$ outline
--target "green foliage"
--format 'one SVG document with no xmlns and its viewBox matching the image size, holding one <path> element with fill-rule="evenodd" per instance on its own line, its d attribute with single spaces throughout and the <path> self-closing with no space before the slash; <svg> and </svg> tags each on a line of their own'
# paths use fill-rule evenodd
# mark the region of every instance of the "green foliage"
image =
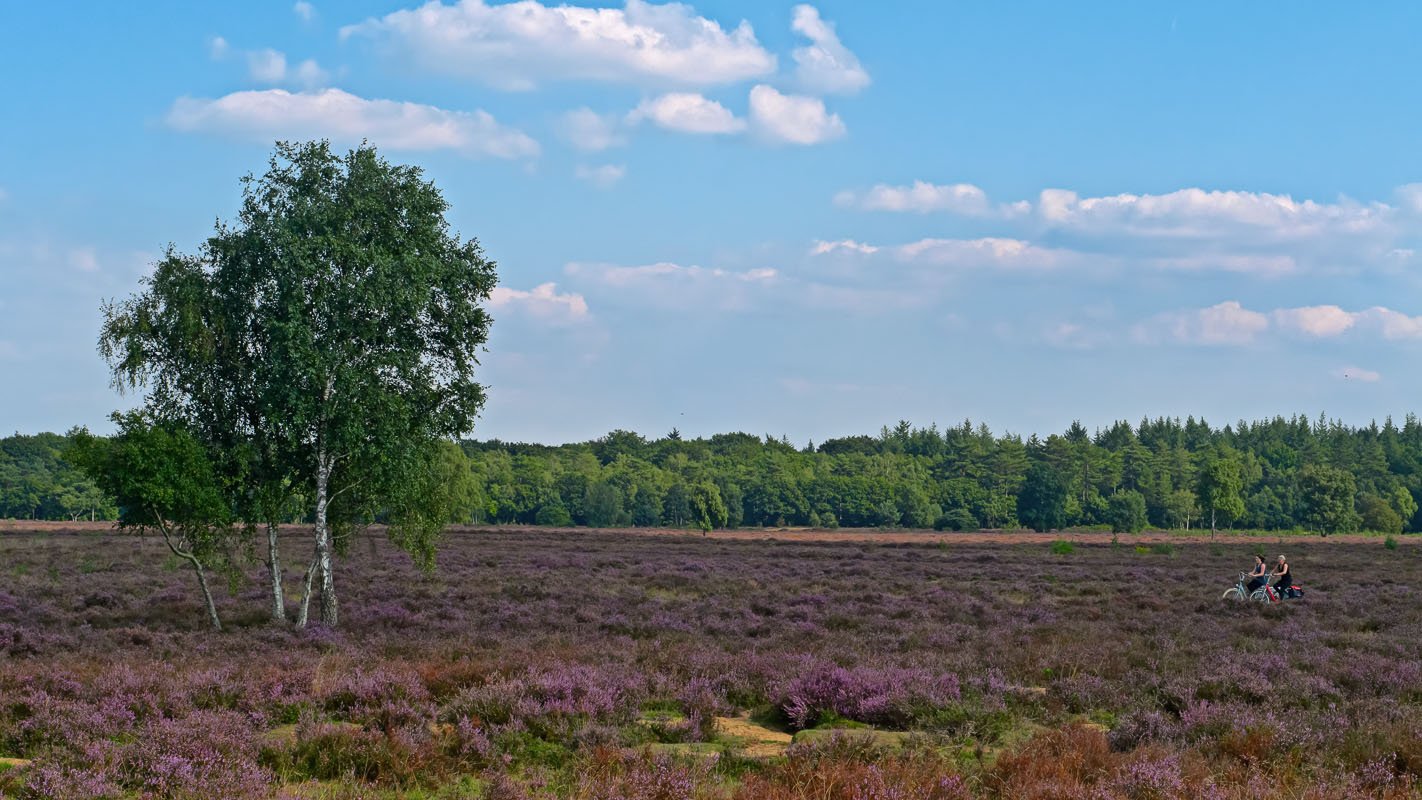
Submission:
<svg viewBox="0 0 1422 800">
<path fill-rule="evenodd" d="M 1070 555 L 1075 552 L 1075 548 L 1072 542 L 1064 540 L 1055 540 L 1050 546 L 1050 552 L 1055 555 Z"/>
<path fill-rule="evenodd" d="M 1143 530 L 1148 524 L 1146 504 L 1143 496 L 1138 492 L 1130 490 L 1123 490 L 1112 495 L 1108 501 L 1107 518 L 1113 532 L 1127 532 L 1134 533 Z"/>
<path fill-rule="evenodd" d="M 1064 527 L 1067 520 L 1066 508 L 1067 492 L 1063 482 L 1055 472 L 1041 464 L 1035 464 L 1029 470 L 1018 500 L 1017 514 L 1022 523 L 1037 531 L 1047 531 Z"/>
<path fill-rule="evenodd" d="M 74 520 L 87 519 L 112 520 L 117 517 L 117 509 L 111 497 L 106 494 L 65 456 L 71 437 L 48 433 L 30 436 L 14 435 L 0 439 L 0 518 Z"/>
<path fill-rule="evenodd" d="M 266 173 L 245 179 L 241 209 L 233 224 L 220 224 L 196 257 L 168 250 L 135 296 L 105 307 L 100 347 L 121 386 L 145 390 L 145 408 L 156 419 L 179 421 L 214 454 L 216 471 L 245 485 L 236 509 L 244 519 L 273 522 L 299 498 L 314 520 L 324 622 L 337 623 L 332 552 L 341 548 L 352 528 L 384 513 L 392 520 L 392 537 L 424 566 L 432 564 L 435 536 L 451 516 L 479 513 L 483 491 L 466 479 L 443 441 L 469 432 L 485 393 L 473 376 L 491 321 L 483 306 L 496 282 L 495 268 L 475 240 L 460 240 L 446 224 L 447 202 L 417 168 L 391 164 L 366 145 L 339 156 L 326 142 L 278 143 Z"/>
<path fill-rule="evenodd" d="M 957 531 L 978 530 L 978 520 L 965 508 L 954 508 L 939 517 L 934 524 L 935 530 L 943 531 L 948 530 Z"/>
<path fill-rule="evenodd" d="M 1393 535 L 1388 535 L 1384 541 L 1384 547 L 1389 550 L 1396 550 L 1398 546 L 1398 543 L 1396 539 Z"/>
<path fill-rule="evenodd" d="M 1394 508 L 1385 499 L 1373 494 L 1364 494 L 1358 498 L 1357 505 L 1362 529 L 1388 534 L 1397 534 L 1402 532 L 1404 523 L 1402 518 Z"/>
<path fill-rule="evenodd" d="M 1341 469 L 1324 465 L 1308 465 L 1301 470 L 1298 480 L 1304 510 L 1303 521 L 1307 526 L 1324 534 L 1352 531 L 1358 528 L 1360 519 L 1355 510 L 1356 483 L 1353 475 Z"/>
<path fill-rule="evenodd" d="M 1200 474 L 1198 489 L 1201 505 L 1210 518 L 1212 531 L 1217 522 L 1227 525 L 1232 521 L 1241 518 L 1246 511 L 1242 495 L 1243 485 L 1241 466 L 1235 453 L 1229 450 L 1214 453 Z"/>
</svg>

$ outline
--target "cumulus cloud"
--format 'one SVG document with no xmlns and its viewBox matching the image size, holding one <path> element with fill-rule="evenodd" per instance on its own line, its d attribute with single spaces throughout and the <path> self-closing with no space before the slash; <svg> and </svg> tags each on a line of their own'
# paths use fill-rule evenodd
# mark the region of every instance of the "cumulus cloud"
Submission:
<svg viewBox="0 0 1422 800">
<path fill-rule="evenodd" d="M 534 0 L 492 5 L 480 0 L 463 0 L 453 6 L 434 1 L 413 9 L 401 10 L 341 29 L 342 38 L 362 37 L 374 40 L 379 46 L 427 71 L 475 80 L 505 89 L 529 89 L 546 80 L 593 80 L 647 85 L 708 86 L 729 84 L 772 74 L 777 60 L 757 42 L 752 26 L 744 21 L 729 30 L 680 3 L 654 4 L 640 0 L 628 0 L 623 8 L 587 8 L 569 5 L 550 7 Z"/>
<path fill-rule="evenodd" d="M 316 10 L 312 3 L 302 0 L 297 0 L 293 6 L 293 13 L 304 22 L 312 22 L 317 15 Z"/>
<path fill-rule="evenodd" d="M 848 190 L 838 193 L 834 198 L 836 205 L 867 210 L 926 213 L 944 211 L 967 216 L 982 216 L 992 211 L 987 195 L 981 188 L 967 183 L 940 185 L 919 180 L 908 186 L 897 186 L 881 183 L 862 193 Z"/>
<path fill-rule="evenodd" d="M 1374 383 L 1380 381 L 1382 377 L 1381 373 L 1355 366 L 1347 366 L 1334 371 L 1333 376 L 1339 379 L 1355 381 L 1367 383 Z"/>
<path fill-rule="evenodd" d="M 652 99 L 645 100 L 628 115 L 628 121 L 634 124 L 646 120 L 664 129 L 687 133 L 706 134 L 725 134 L 738 133 L 746 129 L 746 123 L 722 105 L 699 94 L 678 92 L 665 94 Z"/>
<path fill-rule="evenodd" d="M 810 255 L 823 255 L 841 252 L 853 253 L 863 255 L 871 255 L 876 253 L 881 249 L 876 246 L 859 242 L 852 239 L 845 239 L 836 241 L 816 240 L 810 251 Z"/>
<path fill-rule="evenodd" d="M 794 50 L 792 56 L 797 65 L 796 74 L 797 82 L 809 91 L 817 93 L 854 93 L 869 85 L 870 78 L 855 55 L 841 43 L 833 25 L 823 20 L 817 9 L 809 5 L 799 5 L 794 10 L 792 29 L 810 40 L 811 44 Z"/>
<path fill-rule="evenodd" d="M 533 157 L 539 153 L 539 145 L 523 132 L 501 125 L 487 111 L 453 111 L 416 103 L 364 98 L 336 89 L 294 93 L 279 89 L 237 92 L 217 99 L 183 97 L 176 101 L 164 119 L 170 127 L 180 131 L 219 134 L 264 142 L 279 138 L 301 139 L 327 137 L 344 142 L 357 142 L 364 139 L 391 149 L 416 151 L 449 150 L 471 157 L 491 157 L 509 159 Z"/>
<path fill-rule="evenodd" d="M 617 116 L 600 114 L 586 107 L 564 113 L 559 126 L 562 137 L 578 149 L 589 152 L 596 152 L 627 144 L 627 140 Z"/>
<path fill-rule="evenodd" d="M 1403 187 L 1396 192 L 1398 205 L 1379 202 L 1363 203 L 1343 198 L 1335 202 L 1299 201 L 1286 194 L 1189 188 L 1161 194 L 1122 194 L 1085 197 L 1066 189 L 1044 189 L 1034 201 L 994 202 L 983 189 L 967 183 L 939 184 L 921 180 L 905 185 L 878 184 L 866 191 L 844 190 L 833 196 L 837 206 L 867 210 L 906 213 L 941 213 L 996 221 L 1025 237 L 1050 239 L 1055 246 L 1093 255 L 1097 263 L 1144 266 L 1163 270 L 1231 272 L 1271 277 L 1302 271 L 1349 271 L 1369 267 L 1403 269 L 1413 261 L 1415 252 L 1408 237 L 1417 234 L 1417 216 L 1408 206 L 1422 189 Z"/>
<path fill-rule="evenodd" d="M 548 282 L 527 291 L 498 287 L 492 290 L 488 304 L 495 309 L 510 309 L 525 313 L 541 321 L 551 324 L 566 324 L 584 320 L 589 317 L 588 306 L 582 295 L 573 293 L 558 293 L 556 283 Z"/>
<path fill-rule="evenodd" d="M 1382 306 L 1376 306 L 1358 311 L 1348 311 L 1334 305 L 1325 305 L 1275 309 L 1267 313 L 1246 309 L 1238 301 L 1227 301 L 1205 309 L 1169 313 L 1156 316 L 1135 328 L 1136 339 L 1153 343 L 1165 340 L 1203 344 L 1246 344 L 1269 329 L 1317 338 L 1335 338 L 1351 332 L 1367 333 L 1389 340 L 1422 338 L 1422 316 L 1414 316 Z"/>
<path fill-rule="evenodd" d="M 1219 235 L 1222 229 L 1257 231 L 1277 240 L 1293 240 L 1314 237 L 1328 233 L 1365 234 L 1386 226 L 1391 209 L 1383 204 L 1366 205 L 1348 201 L 1321 204 L 1311 200 L 1297 201 L 1287 195 L 1241 191 L 1208 191 L 1197 188 L 1188 188 L 1165 194 L 1126 194 L 1082 198 L 1075 192 L 1058 189 L 1042 190 L 1036 207 L 1040 217 L 1050 226 L 1085 232 L 1129 233 L 1154 237 L 1207 238 Z"/>
<path fill-rule="evenodd" d="M 247 53 L 248 70 L 250 77 L 255 81 L 274 84 L 284 82 L 287 75 L 287 64 L 285 54 L 273 49 L 268 48 Z"/>
<path fill-rule="evenodd" d="M 1226 301 L 1204 309 L 1162 314 L 1136 328 L 1135 335 L 1138 341 L 1151 342 L 1166 340 L 1189 344 L 1216 345 L 1234 345 L 1251 343 L 1270 326 L 1268 315 L 1246 309 L 1237 301 Z"/>
<path fill-rule="evenodd" d="M 1068 253 L 1038 246 L 1022 240 L 1008 238 L 986 237 L 974 239 L 943 239 L 929 238 L 897 247 L 894 251 L 896 256 L 905 261 L 954 266 L 986 266 L 1012 268 L 1046 269 L 1061 266 L 1070 258 Z"/>
<path fill-rule="evenodd" d="M 575 177 L 603 189 L 610 188 L 621 180 L 626 174 L 626 165 L 614 164 L 595 166 L 578 165 L 575 170 Z"/>
<path fill-rule="evenodd" d="M 839 116 L 828 112 L 823 101 L 814 97 L 783 94 L 770 86 L 759 84 L 750 91 L 750 117 L 757 131 L 769 140 L 800 145 L 812 145 L 838 138 L 845 134 L 845 127 Z"/>
<path fill-rule="evenodd" d="M 1343 334 L 1357 323 L 1357 316 L 1335 305 L 1321 305 L 1277 310 L 1273 314 L 1274 320 L 1281 328 L 1294 330 L 1315 337 L 1331 337 Z"/>
</svg>

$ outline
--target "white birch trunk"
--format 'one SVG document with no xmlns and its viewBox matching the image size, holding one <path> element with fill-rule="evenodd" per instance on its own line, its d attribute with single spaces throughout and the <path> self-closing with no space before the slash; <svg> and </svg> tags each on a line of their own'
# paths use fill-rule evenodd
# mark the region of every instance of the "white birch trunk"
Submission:
<svg viewBox="0 0 1422 800">
<path fill-rule="evenodd" d="M 269 522 L 267 530 L 268 540 L 268 560 L 270 575 L 273 605 L 271 610 L 273 622 L 283 624 L 287 622 L 278 537 L 279 525 Z"/>
<path fill-rule="evenodd" d="M 321 579 L 320 590 L 321 620 L 324 625 L 335 627 L 338 623 L 338 606 L 334 582 L 332 540 L 327 514 L 329 501 L 329 482 L 332 464 L 323 447 L 319 447 L 317 456 L 316 499 L 315 517 L 316 557 Z"/>
<path fill-rule="evenodd" d="M 309 618 L 310 601 L 312 593 L 314 576 L 319 566 L 319 560 L 314 556 L 304 574 L 303 590 L 297 615 L 296 626 L 300 628 L 306 628 Z"/>
</svg>

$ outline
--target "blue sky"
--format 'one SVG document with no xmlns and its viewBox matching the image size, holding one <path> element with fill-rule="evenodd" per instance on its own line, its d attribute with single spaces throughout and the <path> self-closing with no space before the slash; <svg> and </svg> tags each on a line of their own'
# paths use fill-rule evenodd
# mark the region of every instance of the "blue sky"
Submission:
<svg viewBox="0 0 1422 800">
<path fill-rule="evenodd" d="M 501 264 L 493 333 L 483 366 L 491 398 L 474 436 L 550 442 L 591 438 L 619 426 L 654 435 L 742 430 L 808 439 L 875 430 L 900 418 L 951 425 L 967 417 L 1022 434 L 1157 415 L 1202 415 L 1217 423 L 1297 411 L 1361 422 L 1418 409 L 1422 347 L 1422 59 L 1422 5 L 1168 2 L 631 3 L 620 5 L 313 3 L 24 4 L 0 11 L 0 72 L 8 123 L 0 127 L 0 430 L 32 431 L 104 425 L 107 412 L 135 401 L 113 393 L 95 346 L 101 301 L 128 295 L 167 242 L 189 251 L 237 207 L 240 175 L 263 168 L 273 139 L 327 137 L 344 146 L 368 138 L 393 159 L 423 165 L 452 203 L 451 222 Z"/>
</svg>

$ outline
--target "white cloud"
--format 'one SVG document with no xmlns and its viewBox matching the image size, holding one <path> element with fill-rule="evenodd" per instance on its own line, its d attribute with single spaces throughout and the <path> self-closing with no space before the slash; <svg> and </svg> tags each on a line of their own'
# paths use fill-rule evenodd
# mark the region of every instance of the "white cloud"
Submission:
<svg viewBox="0 0 1422 800">
<path fill-rule="evenodd" d="M 1367 383 L 1374 383 L 1381 380 L 1383 376 L 1379 372 L 1362 368 L 1355 366 L 1347 366 L 1334 371 L 1333 376 L 1339 379 L 1355 381 Z"/>
<path fill-rule="evenodd" d="M 312 3 L 302 0 L 298 0 L 294 4 L 292 9 L 294 14 L 304 22 L 308 23 L 313 21 L 317 15 L 316 10 Z"/>
<path fill-rule="evenodd" d="M 586 319 L 589 315 L 587 303 L 582 295 L 571 293 L 558 293 L 556 283 L 548 282 L 526 291 L 497 287 L 491 291 L 489 305 L 496 309 L 517 309 L 549 324 L 568 324 Z"/>
<path fill-rule="evenodd" d="M 1183 342 L 1210 344 L 1232 344 L 1247 343 L 1271 328 L 1287 332 L 1299 333 L 1316 338 L 1335 338 L 1350 332 L 1368 332 L 1387 340 L 1422 338 L 1422 316 L 1414 316 L 1382 306 L 1376 306 L 1359 311 L 1348 311 L 1334 305 L 1326 305 L 1276 309 L 1267 314 L 1243 308 L 1237 301 L 1228 301 L 1205 309 L 1161 314 L 1136 327 L 1135 333 L 1138 340 L 1152 342 L 1168 339 Z"/>
<path fill-rule="evenodd" d="M 268 143 L 275 138 L 329 138 L 349 143 L 367 139 L 378 145 L 392 149 L 417 151 L 450 150 L 472 157 L 523 158 L 537 156 L 539 144 L 521 131 L 501 125 L 485 111 L 461 112 L 415 103 L 362 98 L 337 89 L 294 93 L 279 89 L 237 92 L 217 99 L 183 97 L 176 101 L 165 118 L 168 125 L 180 131 L 221 134 Z"/>
<path fill-rule="evenodd" d="M 305 88 L 312 89 L 324 86 L 329 82 L 330 75 L 313 59 L 307 59 L 302 61 L 290 75 L 292 82 Z"/>
<path fill-rule="evenodd" d="M 583 165 L 576 166 L 575 177 L 588 182 L 600 188 L 606 189 L 611 187 L 620 181 L 626 174 L 626 165 L 608 164 L 594 167 Z"/>
<path fill-rule="evenodd" d="M 1071 263 L 1075 254 L 1038 246 L 1023 240 L 1007 238 L 986 237 L 975 239 L 940 239 L 928 238 L 894 248 L 893 253 L 902 261 L 941 265 L 969 267 L 980 266 L 1003 268 L 1038 269 L 1051 269 Z"/>
<path fill-rule="evenodd" d="M 1399 187 L 1396 191 L 1400 206 L 1410 213 L 1422 215 L 1422 183 L 1411 183 Z"/>
<path fill-rule="evenodd" d="M 702 134 L 723 134 L 738 133 L 745 130 L 747 124 L 722 105 L 699 94 L 678 92 L 665 94 L 657 98 L 645 100 L 628 115 L 628 121 L 634 124 L 646 119 L 662 128 L 680 132 Z"/>
<path fill-rule="evenodd" d="M 1245 309 L 1238 301 L 1227 301 L 1208 308 L 1191 311 L 1162 314 L 1135 328 L 1135 339 L 1144 342 L 1155 342 L 1165 339 L 1187 344 L 1220 345 L 1248 344 L 1269 328 L 1269 315 Z"/>
<path fill-rule="evenodd" d="M 220 60 L 226 58 L 230 51 L 230 46 L 223 36 L 213 36 L 208 43 L 209 55 L 214 60 Z"/>
<path fill-rule="evenodd" d="M 1277 310 L 1273 314 L 1275 321 L 1281 328 L 1295 330 L 1314 337 L 1331 337 L 1340 335 L 1354 326 L 1358 316 L 1335 305 L 1321 305 Z"/>
<path fill-rule="evenodd" d="M 1355 313 L 1358 324 L 1375 328 L 1385 339 L 1401 339 L 1422 338 L 1422 316 L 1413 316 L 1384 307 L 1379 306 Z"/>
<path fill-rule="evenodd" d="M 249 75 L 253 80 L 264 83 L 275 84 L 285 82 L 287 75 L 287 68 L 286 57 L 282 52 L 268 48 L 263 50 L 248 52 L 247 57 Z"/>
<path fill-rule="evenodd" d="M 561 135 L 576 148 L 588 152 L 596 152 L 626 144 L 626 138 L 620 126 L 620 118 L 610 115 L 601 115 L 588 108 L 580 108 L 564 114 L 559 125 Z"/>
<path fill-rule="evenodd" d="M 313 59 L 306 59 L 294 68 L 290 68 L 285 53 L 268 48 L 246 53 L 249 75 L 256 82 L 270 84 L 293 84 L 309 89 L 319 88 L 329 81 L 330 75 Z"/>
<path fill-rule="evenodd" d="M 772 74 L 777 60 L 757 42 L 753 29 L 745 20 L 729 31 L 714 21 L 696 15 L 692 6 L 678 3 L 655 5 L 643 0 L 628 0 L 623 8 L 586 8 L 568 5 L 550 7 L 534 0 L 492 5 L 480 0 L 464 0 L 453 6 L 434 1 L 341 29 L 341 37 L 368 36 L 391 52 L 428 71 L 473 79 L 499 88 L 528 89 L 545 80 L 592 80 L 654 85 L 711 86 L 738 82 Z"/>
<path fill-rule="evenodd" d="M 810 251 L 810 255 L 824 255 L 837 252 L 846 252 L 864 255 L 871 255 L 877 253 L 880 249 L 879 247 L 859 242 L 852 239 L 845 239 L 836 241 L 817 240 Z"/>
<path fill-rule="evenodd" d="M 840 42 L 833 25 L 824 21 L 815 7 L 800 4 L 794 10 L 792 29 L 810 39 L 811 45 L 794 49 L 793 57 L 797 65 L 796 76 L 798 83 L 809 91 L 819 93 L 854 93 L 869 85 L 870 78 L 855 55 Z"/>
<path fill-rule="evenodd" d="M 1095 263 L 1147 267 L 1165 270 L 1231 272 L 1269 277 L 1299 272 L 1348 272 L 1366 268 L 1407 269 L 1415 256 L 1411 240 L 1418 228 L 1408 204 L 1422 208 L 1422 185 L 1397 189 L 1398 206 L 1380 202 L 1362 203 L 1344 198 L 1332 203 L 1293 199 L 1290 195 L 1243 191 L 1213 191 L 1191 188 L 1160 194 L 1124 194 L 1085 197 L 1066 189 L 1042 189 L 1035 201 L 997 202 L 972 183 L 938 184 L 919 180 L 907 185 L 879 184 L 868 190 L 845 190 L 834 195 L 834 203 L 843 207 L 904 213 L 944 212 L 963 217 L 1000 221 L 1022 237 L 1050 238 L 1056 246 L 1092 255 Z"/>
<path fill-rule="evenodd" d="M 764 136 L 775 141 L 801 145 L 811 145 L 842 137 L 845 133 L 845 127 L 838 115 L 827 112 L 824 102 L 818 98 L 784 94 L 767 85 L 759 84 L 750 91 L 750 117 L 757 130 Z"/>
<path fill-rule="evenodd" d="M 1285 241 L 1315 237 L 1326 233 L 1363 234 L 1385 227 L 1391 208 L 1382 204 L 1365 205 L 1349 201 L 1330 204 L 1310 200 L 1298 201 L 1287 195 L 1241 191 L 1208 191 L 1197 188 L 1187 188 L 1165 194 L 1127 194 L 1082 198 L 1075 192 L 1057 189 L 1042 190 L 1037 207 L 1040 218 L 1049 226 L 1081 232 L 1129 233 L 1134 235 L 1169 238 L 1212 238 L 1227 230 L 1259 232 L 1271 239 Z"/>
<path fill-rule="evenodd" d="M 964 183 L 940 185 L 918 180 L 908 186 L 896 186 L 885 184 L 878 184 L 863 193 L 844 191 L 835 196 L 835 203 L 842 207 L 855 207 L 866 210 L 925 213 L 943 211 L 969 216 L 983 216 L 992 210 L 985 192 L 980 187 Z"/>
</svg>

